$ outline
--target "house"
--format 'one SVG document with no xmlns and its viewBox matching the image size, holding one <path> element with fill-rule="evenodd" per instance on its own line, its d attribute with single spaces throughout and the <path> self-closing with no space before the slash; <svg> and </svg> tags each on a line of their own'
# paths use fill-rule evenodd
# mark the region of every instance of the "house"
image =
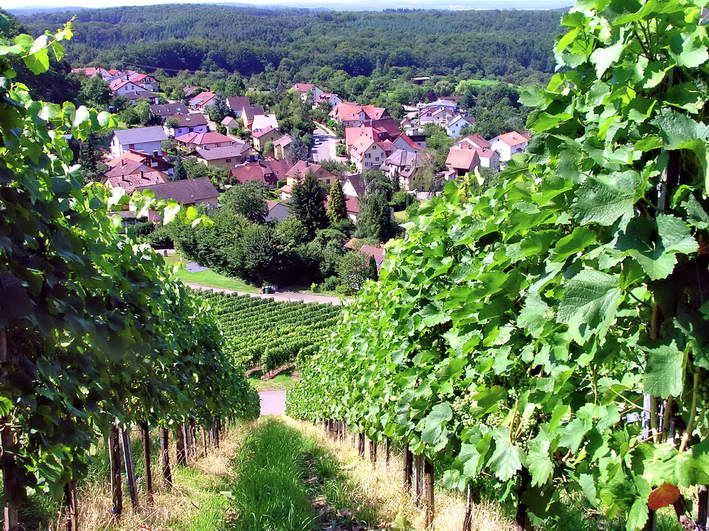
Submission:
<svg viewBox="0 0 709 531">
<path fill-rule="evenodd" d="M 155 104 L 159 103 L 159 97 L 155 94 L 151 92 L 147 91 L 143 91 L 139 92 L 130 92 L 122 95 L 121 97 L 127 100 L 133 104 L 137 103 L 140 100 L 147 100 L 151 104 Z"/>
<path fill-rule="evenodd" d="M 424 150 L 424 147 L 419 144 L 412 139 L 406 134 L 402 132 L 393 142 L 393 144 L 395 149 L 407 151 L 413 153 L 419 152 Z"/>
<path fill-rule="evenodd" d="M 208 165 L 229 169 L 244 162 L 253 152 L 250 146 L 241 142 L 233 143 L 235 144 L 219 147 L 201 147 L 196 149 L 197 160 Z"/>
<path fill-rule="evenodd" d="M 378 120 L 387 116 L 386 109 L 369 105 L 361 105 L 356 103 L 346 102 L 341 102 L 335 106 L 330 115 L 334 120 L 345 127 L 358 127 L 363 125 L 372 120 Z"/>
<path fill-rule="evenodd" d="M 345 204 L 348 218 L 351 222 L 356 223 L 358 219 L 359 215 L 361 211 L 361 206 L 359 198 L 354 196 L 345 195 Z"/>
<path fill-rule="evenodd" d="M 457 115 L 456 112 L 446 107 L 430 107 L 432 108 L 427 108 L 420 113 L 418 119 L 420 125 L 433 124 L 443 126 L 453 119 Z"/>
<path fill-rule="evenodd" d="M 188 114 L 189 111 L 185 105 L 181 103 L 169 103 L 167 104 L 155 104 L 150 106 L 151 115 L 155 117 L 160 119 L 164 119 L 170 116 L 181 114 Z"/>
<path fill-rule="evenodd" d="M 346 177 L 343 182 L 343 192 L 346 196 L 350 196 L 358 198 L 364 197 L 366 190 L 366 185 L 363 176 L 360 174 L 354 174 Z"/>
<path fill-rule="evenodd" d="M 147 92 L 146 89 L 128 80 L 118 78 L 113 80 L 109 83 L 109 87 L 114 97 L 128 97 L 129 94 L 134 94 L 143 93 Z"/>
<path fill-rule="evenodd" d="M 365 256 L 373 258 L 377 267 L 377 270 L 380 270 L 385 258 L 385 252 L 383 246 L 366 244 L 365 241 L 359 238 L 352 238 L 345 243 L 344 247 L 351 250 L 358 252 Z"/>
<path fill-rule="evenodd" d="M 458 104 L 456 100 L 451 97 L 446 98 L 440 98 L 432 102 L 424 103 L 420 103 L 416 105 L 420 110 L 424 110 L 434 108 L 440 108 L 442 107 L 447 108 L 451 111 L 457 110 Z"/>
<path fill-rule="evenodd" d="M 236 143 L 236 140 L 217 132 L 208 131 L 203 133 L 192 132 L 176 137 L 175 140 L 181 143 L 186 149 L 209 148 L 213 148 L 231 145 Z"/>
<path fill-rule="evenodd" d="M 168 117 L 165 121 L 163 127 L 167 135 L 172 138 L 182 136 L 191 133 L 205 133 L 209 131 L 208 124 L 208 120 L 206 116 L 200 113 L 191 113 L 189 114 L 179 114 Z"/>
<path fill-rule="evenodd" d="M 291 89 L 297 91 L 300 95 L 301 101 L 305 102 L 309 97 L 314 101 L 319 98 L 323 93 L 323 91 L 315 85 L 306 83 L 295 83 Z"/>
<path fill-rule="evenodd" d="M 131 194 L 136 187 L 153 184 L 157 184 L 168 181 L 173 167 L 161 158 L 148 155 L 135 151 L 129 151 L 121 156 L 110 160 L 106 164 L 110 168 L 104 175 L 103 183 L 112 188 L 122 188 L 127 194 Z"/>
<path fill-rule="evenodd" d="M 276 128 L 270 126 L 263 129 L 255 130 L 252 134 L 252 140 L 254 148 L 260 152 L 263 152 L 268 142 L 272 142 L 277 139 L 282 135 Z"/>
<path fill-rule="evenodd" d="M 461 131 L 466 127 L 471 126 L 474 120 L 471 118 L 467 118 L 461 115 L 457 115 L 450 120 L 443 126 L 448 136 L 453 138 L 457 138 L 461 135 Z"/>
<path fill-rule="evenodd" d="M 215 104 L 216 93 L 209 91 L 204 91 L 192 97 L 189 101 L 189 106 L 194 108 L 198 110 L 205 110 L 209 106 Z"/>
<path fill-rule="evenodd" d="M 445 164 L 448 171 L 458 176 L 462 176 L 467 174 L 472 171 L 480 165 L 480 158 L 477 150 L 469 149 L 452 148 L 449 152 Z"/>
<path fill-rule="evenodd" d="M 154 91 L 159 90 L 159 84 L 156 78 L 148 74 L 135 73 L 128 77 L 129 81 L 138 85 L 149 91 Z"/>
<path fill-rule="evenodd" d="M 520 133 L 516 131 L 512 131 L 495 137 L 490 140 L 491 149 L 495 151 L 499 154 L 501 163 L 511 160 L 512 156 L 525 150 L 529 141 L 529 136 Z"/>
<path fill-rule="evenodd" d="M 230 170 L 230 176 L 233 182 L 242 184 L 246 182 L 256 181 L 262 183 L 271 188 L 275 188 L 279 181 L 283 181 L 288 170 L 293 165 L 288 161 L 284 160 L 278 161 L 262 160 L 260 161 L 252 161 L 237 165 Z"/>
<path fill-rule="evenodd" d="M 298 183 L 302 182 L 306 175 L 311 174 L 315 176 L 322 184 L 329 188 L 329 187 L 338 177 L 322 167 L 320 164 L 303 161 L 299 161 L 290 168 L 286 174 L 286 182 L 288 186 L 293 186 Z"/>
<path fill-rule="evenodd" d="M 277 139 L 273 141 L 274 153 L 274 158 L 278 160 L 282 160 L 290 157 L 291 153 L 289 147 L 293 143 L 293 138 L 289 135 L 286 134 Z"/>
<path fill-rule="evenodd" d="M 315 98 L 313 102 L 314 106 L 325 104 L 332 108 L 341 103 L 343 103 L 341 99 L 337 94 L 333 93 L 322 93 L 319 97 Z"/>
<path fill-rule="evenodd" d="M 133 150 L 130 150 L 120 156 L 103 162 L 110 168 L 114 168 L 121 165 L 124 169 L 120 173 L 121 175 L 134 173 L 138 170 L 162 171 L 172 177 L 173 173 L 173 166 L 160 156 L 156 156 L 152 154 L 148 154 Z"/>
<path fill-rule="evenodd" d="M 455 147 L 459 147 L 463 148 L 468 147 L 472 147 L 478 149 L 490 149 L 492 145 L 488 141 L 481 136 L 476 134 L 469 135 L 464 137 L 454 144 Z"/>
<path fill-rule="evenodd" d="M 286 218 L 290 215 L 290 208 L 285 204 L 281 202 L 271 200 L 267 200 L 266 202 L 268 210 L 268 213 L 266 217 L 266 221 L 279 221 Z"/>
<path fill-rule="evenodd" d="M 260 130 L 269 128 L 278 129 L 278 122 L 276 118 L 275 114 L 258 114 L 253 117 L 253 121 L 251 127 L 252 133 Z"/>
<path fill-rule="evenodd" d="M 361 135 L 350 148 L 350 155 L 358 171 L 362 172 L 366 170 L 379 168 L 384 161 L 387 155 L 387 149 L 390 147 L 384 143 L 373 139 L 366 135 Z"/>
<path fill-rule="evenodd" d="M 242 109 L 242 113 L 241 115 L 243 126 L 248 129 L 251 130 L 254 120 L 257 115 L 264 115 L 265 112 L 262 106 L 258 105 L 251 106 L 247 106 Z"/>
<path fill-rule="evenodd" d="M 227 116 L 220 122 L 227 130 L 234 129 L 238 129 L 241 125 L 241 121 L 240 121 L 235 118 L 231 116 Z"/>
<path fill-rule="evenodd" d="M 202 90 L 198 87 L 194 86 L 187 85 L 189 86 L 185 86 L 182 90 L 183 96 L 185 98 L 191 98 L 196 94 Z"/>
<path fill-rule="evenodd" d="M 245 96 L 236 96 L 234 97 L 227 97 L 226 100 L 227 107 L 233 112 L 236 118 L 240 118 L 242 111 L 244 107 L 250 107 L 251 105 L 249 98 Z"/>
<path fill-rule="evenodd" d="M 380 169 L 395 182 L 398 180 L 399 188 L 403 190 L 409 191 L 416 188 L 414 181 L 415 177 L 424 170 L 433 166 L 433 161 L 431 155 L 425 152 L 412 152 L 401 150 L 396 150 L 386 158 Z"/>
<path fill-rule="evenodd" d="M 146 190 L 151 190 L 157 199 L 174 200 L 184 206 L 199 205 L 207 205 L 211 207 L 217 207 L 219 194 L 208 177 L 180 180 L 138 187 L 135 189 L 139 191 Z M 148 218 L 152 221 L 159 220 L 159 216 L 156 212 L 150 211 Z"/>
<path fill-rule="evenodd" d="M 157 156 L 161 156 L 163 153 L 161 144 L 167 137 L 162 126 L 152 126 L 121 130 L 115 130 L 111 143 L 111 152 L 114 157 L 118 157 L 130 150 L 133 150 Z"/>
</svg>

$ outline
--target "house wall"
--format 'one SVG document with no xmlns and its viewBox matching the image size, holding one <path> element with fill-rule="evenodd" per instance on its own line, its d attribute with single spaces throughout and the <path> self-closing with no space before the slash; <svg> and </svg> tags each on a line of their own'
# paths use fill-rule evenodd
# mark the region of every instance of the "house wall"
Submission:
<svg viewBox="0 0 709 531">
<path fill-rule="evenodd" d="M 343 191 L 344 195 L 356 197 L 359 197 L 355 189 L 351 184 L 349 180 L 345 180 L 343 183 Z"/>
<path fill-rule="evenodd" d="M 375 144 L 373 144 L 369 149 L 362 154 L 362 157 L 359 161 L 361 165 L 360 171 L 369 169 L 378 168 L 381 166 L 386 158 L 384 151 L 380 147 Z"/>
<path fill-rule="evenodd" d="M 245 162 L 245 157 L 243 156 L 226 157 L 221 159 L 210 160 L 208 161 L 199 157 L 198 160 L 204 164 L 209 166 L 213 166 L 226 169 L 231 169 L 236 165 Z"/>
<path fill-rule="evenodd" d="M 161 143 L 160 141 L 148 142 L 125 145 L 120 144 L 117 137 L 115 135 L 111 142 L 111 153 L 114 158 L 118 157 L 125 153 L 131 149 L 152 155 L 156 151 L 161 157 L 163 153 Z"/>
<path fill-rule="evenodd" d="M 176 137 L 193 132 L 200 133 L 205 133 L 209 131 L 208 126 L 206 125 L 197 125 L 199 126 L 180 127 L 174 128 L 170 128 L 166 126 L 163 127 L 167 136 L 172 137 Z"/>
</svg>

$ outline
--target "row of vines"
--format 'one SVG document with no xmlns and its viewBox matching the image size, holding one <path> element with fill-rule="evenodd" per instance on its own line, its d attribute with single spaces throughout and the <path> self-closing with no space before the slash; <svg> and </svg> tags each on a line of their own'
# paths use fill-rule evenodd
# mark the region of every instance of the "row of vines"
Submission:
<svg viewBox="0 0 709 531">
<path fill-rule="evenodd" d="M 392 243 L 378 283 L 369 283 L 352 306 L 344 311 L 341 325 L 320 353 L 301 363 L 302 381 L 289 394 L 288 410 L 293 416 L 347 427 L 375 441 L 385 440 L 424 458 L 447 488 L 467 489 L 472 500 L 487 492 L 515 506 L 518 528 L 552 528 L 559 524 L 569 500 L 582 498 L 591 512 L 622 523 L 628 530 L 656 528 L 657 510 L 669 511 L 685 529 L 709 529 L 709 131 L 706 106 L 709 84 L 705 1 L 693 0 L 580 0 L 562 19 L 565 32 L 554 46 L 559 68 L 545 89 L 527 91 L 522 102 L 535 108 L 527 124 L 535 132 L 526 155 L 513 161 L 494 184 L 482 185 L 473 177 L 462 183 L 449 183 L 442 196 L 423 204 L 403 240 Z"/>
<path fill-rule="evenodd" d="M 0 42 L 0 462 L 4 530 L 25 529 L 32 496 L 50 496 L 75 506 L 73 486 L 86 475 L 90 450 L 103 435 L 118 445 L 117 430 L 140 424 L 145 434 L 151 427 L 166 431 L 185 424 L 213 430 L 229 418 L 252 418 L 258 415 L 258 398 L 239 369 L 234 369 L 207 304 L 174 278 L 159 255 L 127 236 L 118 218 L 110 215 L 111 208 L 130 203 L 136 210 L 159 209 L 165 222 L 200 222 L 195 209 L 182 209 L 174 202 L 157 202 L 147 195 L 127 198 L 96 184 L 83 187 L 82 169 L 72 164 L 73 155 L 66 138 L 86 139 L 89 134 L 114 124 L 110 115 L 67 103 L 62 106 L 34 101 L 25 86 L 14 82 L 14 66 L 21 62 L 36 75 L 47 70 L 51 60 L 63 57 L 61 41 L 72 37 L 70 24 L 56 33 L 33 39 L 25 34 Z M 8 22 L 0 16 L 0 29 L 5 30 Z M 75 529 L 77 522 L 68 522 L 68 528 Z"/>
<path fill-rule="evenodd" d="M 226 338 L 228 347 L 237 362 L 247 368 L 259 366 L 268 371 L 295 360 L 298 355 L 309 355 L 317 351 L 320 345 L 334 327 L 340 313 L 339 307 L 327 304 L 279 301 L 271 299 L 208 292 L 204 295 L 216 312 L 218 325 Z"/>
</svg>

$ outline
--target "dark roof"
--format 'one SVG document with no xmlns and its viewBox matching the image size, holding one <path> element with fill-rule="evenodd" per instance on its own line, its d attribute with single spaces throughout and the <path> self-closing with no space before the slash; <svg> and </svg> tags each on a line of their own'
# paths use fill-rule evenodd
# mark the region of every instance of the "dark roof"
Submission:
<svg viewBox="0 0 709 531">
<path fill-rule="evenodd" d="M 146 142 L 160 142 L 167 139 L 162 126 L 152 126 L 150 127 L 144 127 L 121 130 L 115 130 L 114 133 L 122 145 L 145 143 Z"/>
<path fill-rule="evenodd" d="M 218 199 L 218 192 L 207 176 L 202 178 L 171 181 L 159 184 L 137 187 L 136 190 L 152 190 L 158 199 L 172 199 L 184 205 L 188 205 L 206 201 Z"/>
<path fill-rule="evenodd" d="M 234 111 L 241 111 L 245 107 L 250 106 L 250 101 L 248 97 L 244 96 L 238 96 L 234 97 L 226 97 L 227 106 Z"/>
<path fill-rule="evenodd" d="M 208 149 L 202 148 L 197 148 L 198 155 L 205 160 L 217 160 L 225 158 L 242 156 L 250 150 L 250 146 L 244 143 L 236 143 L 231 145 L 219 147 L 213 147 Z"/>
<path fill-rule="evenodd" d="M 349 181 L 357 194 L 358 197 L 363 197 L 365 193 L 366 186 L 362 174 L 355 174 L 346 177 L 345 182 Z"/>
<path fill-rule="evenodd" d="M 208 125 L 208 120 L 204 115 L 200 113 L 181 113 L 167 117 L 177 120 L 177 127 L 192 127 L 202 125 Z"/>
<path fill-rule="evenodd" d="M 170 103 L 168 104 L 154 104 L 150 106 L 150 111 L 154 116 L 165 117 L 180 114 L 188 114 L 188 109 L 184 104 L 180 103 Z"/>
</svg>

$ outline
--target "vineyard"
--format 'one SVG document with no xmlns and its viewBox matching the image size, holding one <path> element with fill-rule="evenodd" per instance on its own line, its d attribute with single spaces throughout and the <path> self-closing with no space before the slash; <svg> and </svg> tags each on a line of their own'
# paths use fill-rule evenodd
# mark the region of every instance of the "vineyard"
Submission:
<svg viewBox="0 0 709 531">
<path fill-rule="evenodd" d="M 151 208 L 161 213 L 165 223 L 201 223 L 197 210 L 137 193 L 130 198 L 95 183 L 87 185 L 66 139 L 86 140 L 90 134 L 115 125 L 111 115 L 68 103 L 61 105 L 33 101 L 24 84 L 12 84 L 17 66 L 39 75 L 47 70 L 51 59 L 62 59 L 62 41 L 72 37 L 70 23 L 58 32 L 35 38 L 20 34 L 12 41 L 0 40 L 0 359 L 0 467 L 2 475 L 3 530 L 47 528 L 47 521 L 34 521 L 38 498 L 60 505 L 66 530 L 77 530 L 77 495 L 99 448 L 109 454 L 113 518 L 119 518 L 123 510 L 122 473 L 125 477 L 134 511 L 140 504 L 130 441 L 131 428 L 139 427 L 145 457 L 142 478 L 147 505 L 152 502 L 153 476 L 150 466 L 151 440 L 159 433 L 161 473 L 164 485 L 171 486 L 170 440 L 174 435 L 177 465 L 217 444 L 226 425 L 234 419 L 252 419 L 259 415 L 258 397 L 242 373 L 230 361 L 224 341 L 204 302 L 173 277 L 163 260 L 150 247 L 133 240 L 110 210 L 130 205 L 139 213 Z M 0 26 L 7 27 L 7 20 L 0 15 Z"/>
<path fill-rule="evenodd" d="M 278 301 L 247 296 L 229 295 L 210 292 L 204 295 L 216 312 L 218 325 L 225 337 L 229 349 L 239 364 L 249 368 L 259 365 L 266 370 L 271 370 L 287 362 L 295 360 L 298 355 L 307 356 L 316 352 L 337 321 L 341 310 L 336 305 Z"/>
<path fill-rule="evenodd" d="M 467 491 L 470 511 L 478 498 L 501 499 L 521 529 L 560 527 L 572 500 L 582 500 L 587 519 L 598 520 L 598 528 L 655 529 L 659 520 L 674 519 L 674 528 L 709 530 L 709 132 L 707 106 L 709 79 L 705 3 L 691 0 L 582 0 L 562 18 L 565 31 L 554 46 L 559 68 L 545 89 L 527 91 L 522 103 L 534 108 L 527 125 L 535 132 L 527 154 L 514 159 L 493 186 L 481 186 L 476 178 L 448 184 L 443 195 L 424 204 L 408 227 L 406 238 L 391 245 L 378 283 L 368 283 L 354 304 L 344 309 L 342 325 L 318 353 L 300 362 L 301 381 L 288 395 L 288 411 L 292 416 L 324 423 L 332 433 L 358 432 L 361 454 L 365 438 L 404 450 L 403 484 L 424 498 L 428 522 L 432 521 L 434 478 L 449 488 Z M 461 527 L 470 529 L 470 512 Z"/>
</svg>

